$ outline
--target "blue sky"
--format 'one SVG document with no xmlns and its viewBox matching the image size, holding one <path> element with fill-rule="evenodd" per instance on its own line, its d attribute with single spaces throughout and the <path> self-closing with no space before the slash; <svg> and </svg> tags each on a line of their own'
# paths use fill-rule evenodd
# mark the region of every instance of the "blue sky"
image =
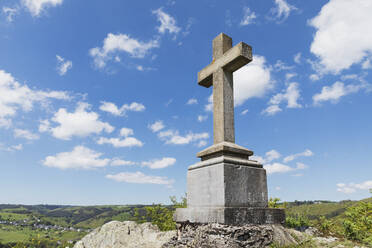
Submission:
<svg viewBox="0 0 372 248">
<path fill-rule="evenodd" d="M 327 200 L 360 199 L 369 196 L 368 189 L 372 187 L 372 122 L 371 105 L 372 34 L 370 30 L 372 3 L 367 0 L 315 0 L 311 1 L 289 0 L 238 0 L 229 3 L 215 0 L 188 1 L 174 0 L 152 1 L 131 1 L 13 0 L 1 0 L 0 8 L 0 202 L 30 204 L 105 204 L 168 203 L 171 195 L 182 196 L 186 191 L 186 174 L 188 166 L 197 162 L 196 153 L 213 144 L 211 101 L 212 90 L 197 86 L 197 73 L 212 61 L 211 44 L 214 37 L 223 32 L 232 37 L 234 45 L 242 40 L 253 47 L 253 62 L 234 73 L 236 143 L 255 151 L 254 159 L 263 163 L 268 173 L 269 196 L 279 197 L 284 201 L 322 199 Z"/>
</svg>

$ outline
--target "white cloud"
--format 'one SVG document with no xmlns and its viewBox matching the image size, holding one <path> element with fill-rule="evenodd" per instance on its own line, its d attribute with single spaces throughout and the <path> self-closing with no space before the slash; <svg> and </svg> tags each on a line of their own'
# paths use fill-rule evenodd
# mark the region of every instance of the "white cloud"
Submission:
<svg viewBox="0 0 372 248">
<path fill-rule="evenodd" d="M 286 20 L 292 11 L 297 10 L 297 8 L 287 3 L 286 0 L 275 0 L 276 7 L 271 10 L 273 14 L 278 22 L 282 22 Z"/>
<path fill-rule="evenodd" d="M 9 147 L 5 147 L 1 142 L 0 145 L 0 150 L 11 152 L 24 150 L 23 149 L 23 144 L 13 145 Z"/>
<path fill-rule="evenodd" d="M 366 181 L 358 184 L 352 183 L 347 184 L 343 183 L 338 183 L 337 186 L 337 191 L 340 192 L 347 194 L 350 194 L 355 192 L 358 190 L 367 190 L 372 189 L 372 180 L 368 181 Z"/>
<path fill-rule="evenodd" d="M 102 137 L 96 142 L 101 145 L 104 144 L 110 144 L 117 148 L 122 147 L 135 147 L 133 146 L 142 147 L 143 145 L 143 143 L 139 140 L 133 137 L 125 137 L 124 139 L 114 138 L 109 138 Z"/>
<path fill-rule="evenodd" d="M 193 98 L 192 98 L 188 100 L 186 104 L 189 105 L 197 104 L 198 103 L 197 99 Z"/>
<path fill-rule="evenodd" d="M 266 109 L 262 111 L 262 114 L 266 114 L 270 116 L 275 115 L 277 113 L 282 111 L 282 109 L 277 105 L 270 105 L 270 106 L 266 108 Z"/>
<path fill-rule="evenodd" d="M 163 129 L 166 126 L 163 123 L 163 121 L 157 121 L 154 123 L 149 125 L 148 128 L 153 132 L 157 132 Z"/>
<path fill-rule="evenodd" d="M 369 32 L 372 19 L 372 2 L 367 0 L 331 0 L 323 6 L 318 15 L 308 23 L 316 29 L 315 37 L 311 45 L 311 52 L 319 58 L 320 67 L 321 73 L 338 73 L 343 70 L 351 67 L 351 65 L 362 62 L 365 57 L 372 52 L 372 32 Z"/>
<path fill-rule="evenodd" d="M 288 81 L 292 79 L 292 78 L 297 76 L 297 73 L 286 73 L 285 77 L 286 79 L 286 81 Z"/>
<path fill-rule="evenodd" d="M 298 83 L 293 83 L 289 84 L 285 92 L 276 94 L 270 99 L 269 104 L 271 104 L 271 106 L 265 110 L 263 111 L 269 115 L 273 115 L 278 112 L 280 111 L 279 104 L 284 101 L 288 102 L 287 103 L 287 108 L 300 108 L 303 106 L 297 102 L 300 97 L 300 92 L 298 88 Z"/>
<path fill-rule="evenodd" d="M 136 58 L 143 58 L 151 49 L 159 47 L 159 44 L 157 40 L 151 40 L 148 42 L 143 42 L 135 39 L 126 34 L 117 34 L 109 33 L 103 42 L 103 48 L 98 47 L 90 49 L 90 55 L 93 57 L 95 65 L 99 68 L 102 68 L 106 66 L 107 61 L 114 59 L 117 55 L 115 54 L 118 52 L 124 52 L 128 53 L 131 57 Z"/>
<path fill-rule="evenodd" d="M 202 122 L 207 120 L 208 116 L 206 115 L 198 115 L 197 120 L 199 121 L 197 122 Z"/>
<path fill-rule="evenodd" d="M 274 149 L 271 150 L 265 153 L 265 158 L 264 158 L 260 156 L 251 156 L 250 158 L 253 160 L 255 160 L 262 164 L 265 164 L 271 162 L 271 161 L 279 159 L 281 156 L 281 154 L 277 151 Z"/>
<path fill-rule="evenodd" d="M 267 162 L 271 162 L 272 161 L 280 158 L 281 156 L 281 155 L 278 151 L 274 150 L 270 150 L 272 151 L 266 152 L 265 156 L 266 155 L 265 161 Z"/>
<path fill-rule="evenodd" d="M 62 57 L 58 55 L 56 55 L 57 61 L 57 68 L 58 74 L 62 76 L 66 74 L 68 70 L 70 70 L 72 67 L 72 61 L 66 60 Z"/>
<path fill-rule="evenodd" d="M 176 159 L 174 158 L 169 157 L 165 157 L 161 159 L 157 159 L 149 161 L 145 161 L 141 163 L 143 167 L 144 166 L 148 167 L 151 169 L 160 169 L 168 167 L 173 165 L 176 163 Z"/>
<path fill-rule="evenodd" d="M 117 158 L 115 158 L 111 160 L 110 165 L 113 166 L 121 166 L 134 165 L 137 163 L 130 161 L 124 160 Z"/>
<path fill-rule="evenodd" d="M 18 8 L 5 7 L 5 5 L 2 9 L 2 11 L 6 16 L 6 20 L 9 22 L 13 22 L 13 19 L 15 15 L 16 15 L 19 10 Z"/>
<path fill-rule="evenodd" d="M 294 69 L 294 66 L 289 66 L 285 64 L 285 63 L 280 60 L 277 60 L 277 61 L 274 66 L 274 69 L 277 71 L 291 70 Z"/>
<path fill-rule="evenodd" d="M 162 8 L 160 8 L 158 9 L 153 11 L 152 13 L 156 15 L 159 22 L 160 22 L 160 26 L 158 27 L 157 28 L 159 33 L 164 34 L 167 30 L 171 35 L 172 33 L 176 34 L 182 29 L 176 25 L 176 21 L 175 18 L 164 12 Z"/>
<path fill-rule="evenodd" d="M 11 121 L 11 117 L 15 116 L 18 110 L 21 109 L 25 112 L 32 111 L 34 103 L 38 102 L 46 106 L 50 99 L 68 100 L 71 98 L 67 92 L 59 91 L 43 91 L 30 89 L 27 85 L 18 83 L 11 74 L 4 71 L 0 69 L 0 126 L 10 127 Z"/>
<path fill-rule="evenodd" d="M 207 145 L 207 141 L 205 140 L 200 140 L 198 144 L 197 143 L 197 147 L 203 147 Z"/>
<path fill-rule="evenodd" d="M 115 129 L 109 123 L 100 121 L 97 113 L 93 112 L 89 112 L 90 105 L 84 102 L 80 102 L 75 110 L 75 112 L 69 113 L 65 108 L 61 108 L 56 112 L 51 120 L 59 125 L 55 127 L 49 127 L 50 123 L 45 121 L 41 122 L 39 129 L 41 131 L 50 131 L 55 138 L 66 140 L 70 140 L 74 136 L 83 137 L 88 136 L 94 133 L 98 134 L 104 131 L 110 133 Z"/>
<path fill-rule="evenodd" d="M 267 174 L 282 173 L 284 173 L 295 170 L 293 168 L 283 164 L 277 163 L 272 163 L 274 164 L 269 164 L 264 166 L 264 169 L 266 169 Z"/>
<path fill-rule="evenodd" d="M 130 111 L 139 112 L 143 111 L 145 110 L 145 106 L 143 104 L 135 102 L 133 102 L 130 104 L 125 104 L 118 108 L 114 103 L 102 101 L 101 104 L 101 106 L 99 107 L 101 111 L 109 112 L 110 113 L 117 116 L 125 116 L 126 112 Z"/>
<path fill-rule="evenodd" d="M 366 70 L 367 69 L 372 69 L 372 66 L 371 59 L 366 59 L 362 64 L 362 68 Z"/>
<path fill-rule="evenodd" d="M 29 140 L 36 140 L 40 138 L 38 135 L 33 133 L 28 130 L 20 129 L 14 129 L 14 136 L 17 138 L 23 138 Z"/>
<path fill-rule="evenodd" d="M 166 144 L 173 144 L 178 145 L 189 144 L 189 143 L 207 139 L 209 138 L 209 134 L 205 132 L 203 133 L 194 133 L 190 132 L 184 136 L 179 135 L 179 132 L 174 130 L 166 130 L 168 131 L 163 131 L 158 133 L 158 137 L 162 140 L 166 142 Z"/>
<path fill-rule="evenodd" d="M 298 162 L 296 164 L 296 168 L 300 170 L 308 168 L 308 166 L 302 163 Z"/>
<path fill-rule="evenodd" d="M 27 8 L 33 17 L 37 17 L 48 7 L 56 7 L 57 5 L 61 5 L 63 2 L 63 0 L 21 0 L 23 5 Z"/>
<path fill-rule="evenodd" d="M 258 97 L 263 97 L 267 92 L 273 88 L 274 81 L 271 78 L 271 69 L 266 64 L 265 58 L 263 56 L 255 55 L 251 63 L 243 67 L 234 73 L 234 102 L 236 106 L 242 105 L 245 101 L 251 98 Z"/>
<path fill-rule="evenodd" d="M 285 163 L 292 161 L 298 158 L 299 157 L 303 157 L 301 156 L 308 157 L 313 156 L 314 154 L 311 150 L 307 149 L 304 152 L 290 155 L 284 158 L 283 161 Z"/>
<path fill-rule="evenodd" d="M 300 64 L 301 63 L 301 59 L 302 53 L 301 52 L 297 52 L 299 53 L 295 54 L 293 58 L 295 63 Z"/>
<path fill-rule="evenodd" d="M 276 189 L 274 190 L 280 191 L 281 189 L 282 188 L 278 186 L 274 188 Z"/>
<path fill-rule="evenodd" d="M 251 24 L 255 23 L 254 22 L 254 18 L 255 20 L 257 16 L 256 16 L 255 12 L 251 11 L 250 8 L 246 7 L 245 6 L 243 10 L 244 14 L 243 18 L 240 23 L 241 26 L 245 26 Z"/>
<path fill-rule="evenodd" d="M 103 154 L 90 149 L 83 146 L 77 146 L 70 152 L 65 152 L 59 153 L 54 156 L 47 156 L 44 161 L 41 162 L 48 167 L 52 167 L 62 169 L 91 169 L 108 166 L 110 159 L 105 159 L 101 158 L 102 155 Z"/>
<path fill-rule="evenodd" d="M 334 85 L 328 86 L 324 86 L 321 91 L 321 92 L 314 95 L 313 97 L 313 101 L 314 105 L 319 105 L 321 102 L 330 101 L 333 103 L 337 103 L 339 99 L 343 96 L 350 94 L 355 93 L 364 88 L 368 88 L 368 85 L 364 83 L 358 84 L 350 84 L 345 86 L 344 83 L 338 81 L 333 84 Z"/>
<path fill-rule="evenodd" d="M 311 74 L 309 77 L 311 81 L 318 81 L 319 80 L 321 76 L 317 74 Z"/>
<path fill-rule="evenodd" d="M 124 128 L 121 128 L 120 132 L 120 136 L 129 137 L 127 136 L 134 135 L 134 133 L 133 129 L 122 127 Z"/>
<path fill-rule="evenodd" d="M 242 111 L 241 114 L 242 115 L 246 115 L 249 111 L 250 110 L 246 109 Z"/>
<path fill-rule="evenodd" d="M 165 177 L 146 175 L 143 173 L 138 171 L 133 173 L 129 172 L 124 172 L 116 174 L 112 174 L 106 175 L 106 178 L 119 182 L 133 183 L 140 184 L 153 184 L 166 185 L 170 187 L 174 182 L 174 180 L 169 179 Z"/>
</svg>

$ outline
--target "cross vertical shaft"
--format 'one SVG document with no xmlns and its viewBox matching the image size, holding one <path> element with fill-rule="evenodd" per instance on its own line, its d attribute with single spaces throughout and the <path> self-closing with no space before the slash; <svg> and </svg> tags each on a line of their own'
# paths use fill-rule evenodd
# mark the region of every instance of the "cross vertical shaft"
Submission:
<svg viewBox="0 0 372 248">
<path fill-rule="evenodd" d="M 233 85 L 233 77 L 232 72 L 225 70 L 222 68 L 218 68 L 213 74 L 213 108 L 214 116 L 213 114 L 214 126 L 214 145 L 225 141 L 235 143 L 234 120 L 234 108 Z M 227 51 L 232 48 L 232 39 L 224 34 L 221 34 L 213 40 L 213 60 L 215 61 L 221 57 Z"/>
</svg>

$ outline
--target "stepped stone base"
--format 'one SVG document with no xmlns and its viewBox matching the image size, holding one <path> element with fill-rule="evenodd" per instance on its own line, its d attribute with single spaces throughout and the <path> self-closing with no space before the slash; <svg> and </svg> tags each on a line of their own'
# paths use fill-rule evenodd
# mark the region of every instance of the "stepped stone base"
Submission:
<svg viewBox="0 0 372 248">
<path fill-rule="evenodd" d="M 228 225 L 232 225 L 239 226 L 249 224 L 283 224 L 285 220 L 285 214 L 283 209 L 263 208 L 253 208 L 241 207 L 237 208 L 229 207 L 214 208 L 208 207 L 202 207 L 200 208 L 191 208 L 177 209 L 174 217 L 178 223 L 216 223 Z"/>
<path fill-rule="evenodd" d="M 253 152 L 245 148 L 229 142 L 224 142 L 214 145 L 197 154 L 201 161 L 189 167 L 187 175 L 187 203 L 188 207 L 184 209 L 177 209 L 173 219 L 179 223 L 216 223 L 228 225 L 263 224 L 280 224 L 285 222 L 285 214 L 283 209 L 272 209 L 268 208 L 268 199 L 266 171 L 261 164 L 253 160 L 249 160 L 249 156 L 253 155 Z"/>
</svg>

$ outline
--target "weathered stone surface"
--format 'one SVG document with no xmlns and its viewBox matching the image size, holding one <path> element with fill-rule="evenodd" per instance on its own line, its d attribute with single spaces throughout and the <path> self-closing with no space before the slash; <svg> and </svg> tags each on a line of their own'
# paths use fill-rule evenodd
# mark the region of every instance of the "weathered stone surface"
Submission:
<svg viewBox="0 0 372 248">
<path fill-rule="evenodd" d="M 209 166 L 201 167 L 197 169 L 188 170 L 187 177 L 187 199 L 188 207 L 256 207 L 263 208 L 267 207 L 268 202 L 267 191 L 266 172 L 264 169 L 255 167 L 226 163 L 220 163 Z"/>
<path fill-rule="evenodd" d="M 224 225 L 213 223 L 215 224 L 205 224 L 201 225 L 185 224 L 179 226 L 177 237 L 172 238 L 168 243 L 164 244 L 163 248 L 189 248 L 193 247 L 214 248 L 223 248 L 260 247 L 266 247 L 274 242 L 283 245 L 297 244 L 296 240 L 292 237 L 288 231 L 280 225 L 255 225 L 233 226 Z"/>
<path fill-rule="evenodd" d="M 201 158 L 202 161 L 221 156 L 228 156 L 248 160 L 249 156 L 253 156 L 253 151 L 250 150 L 231 142 L 221 142 L 217 144 L 215 144 L 197 153 L 197 157 Z"/>
<path fill-rule="evenodd" d="M 213 41 L 213 62 L 198 73 L 198 83 L 203 86 L 208 87 L 213 86 L 213 97 L 214 143 L 215 144 L 226 141 L 227 142 L 235 143 L 234 120 L 234 105 L 233 82 L 233 72 L 252 61 L 252 48 L 248 45 L 242 42 L 232 48 L 232 39 L 224 34 L 219 34 Z"/>
<path fill-rule="evenodd" d="M 158 228 L 150 223 L 146 223 L 139 225 L 134 222 L 128 221 L 122 222 L 116 221 L 112 221 L 95 230 L 87 235 L 80 241 L 75 244 L 74 248 L 147 248 L 160 248 L 163 244 L 167 242 L 176 235 L 176 231 L 164 232 L 160 232 Z"/>
</svg>

